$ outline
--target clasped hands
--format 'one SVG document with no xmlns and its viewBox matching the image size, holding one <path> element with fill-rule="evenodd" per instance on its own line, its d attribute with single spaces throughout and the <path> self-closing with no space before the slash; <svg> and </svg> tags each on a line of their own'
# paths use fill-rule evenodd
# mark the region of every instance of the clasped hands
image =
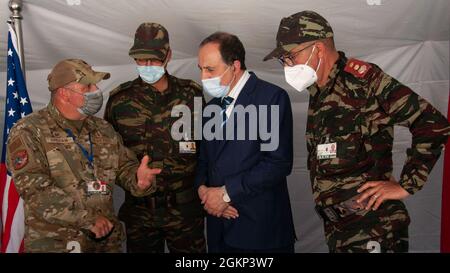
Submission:
<svg viewBox="0 0 450 273">
<path fill-rule="evenodd" d="M 222 217 L 228 219 L 234 219 L 239 217 L 238 211 L 232 206 L 228 203 L 223 200 L 224 190 L 222 187 L 208 187 L 203 185 L 198 188 L 198 194 L 204 207 L 208 214 L 218 217 Z"/>
</svg>

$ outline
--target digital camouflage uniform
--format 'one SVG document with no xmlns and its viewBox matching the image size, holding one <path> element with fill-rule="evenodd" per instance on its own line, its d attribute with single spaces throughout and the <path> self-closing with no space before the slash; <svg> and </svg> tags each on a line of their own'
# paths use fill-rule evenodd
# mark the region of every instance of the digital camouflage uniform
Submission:
<svg viewBox="0 0 450 273">
<path fill-rule="evenodd" d="M 168 84 L 167 90 L 160 92 L 151 85 L 145 82 L 139 77 L 134 80 L 122 84 L 111 92 L 106 108 L 105 117 L 123 137 L 124 144 L 136 153 L 139 159 L 147 154 L 150 158 L 149 165 L 154 168 L 161 168 L 162 172 L 157 177 L 157 190 L 153 195 L 143 198 L 135 198 L 126 192 L 125 201 L 120 210 L 119 217 L 126 225 L 128 252 L 164 252 L 164 244 L 166 240 L 170 252 L 205 252 L 204 225 L 204 213 L 197 194 L 194 190 L 193 183 L 197 157 L 196 153 L 180 153 L 179 148 L 180 141 L 173 140 L 171 136 L 171 126 L 180 117 L 171 117 L 172 108 L 177 105 L 185 105 L 189 107 L 192 113 L 191 121 L 194 121 L 194 97 L 199 97 L 201 102 L 202 91 L 201 87 L 193 81 L 176 78 L 166 73 Z M 136 32 L 135 42 L 130 51 L 130 56 L 137 58 L 149 58 L 165 61 L 169 47 L 168 36 L 167 32 L 161 25 L 153 23 L 143 23 Z M 193 134 L 189 134 L 188 138 L 193 140 Z"/>
<path fill-rule="evenodd" d="M 371 241 L 379 242 L 380 252 L 404 252 L 408 250 L 408 228 L 410 218 L 403 202 L 396 200 L 385 201 L 375 212 L 356 208 L 352 198 L 358 194 L 356 190 L 368 181 L 383 181 L 390 180 L 392 173 L 392 163 L 393 127 L 397 125 L 408 127 L 412 135 L 412 145 L 407 151 L 407 158 L 400 177 L 399 184 L 412 195 L 421 189 L 438 158 L 450 132 L 449 124 L 446 118 L 426 101 L 410 89 L 382 71 L 377 65 L 354 59 L 347 59 L 343 52 L 339 52 L 339 57 L 329 74 L 327 84 L 320 88 L 315 84 L 308 88 L 310 95 L 306 134 L 308 153 L 308 166 L 316 208 L 324 220 L 326 239 L 331 252 L 365 252 L 373 250 Z M 312 12 L 302 12 L 282 20 L 277 38 L 284 39 L 281 48 L 297 38 L 299 34 L 308 37 L 300 42 L 321 38 L 332 37 L 331 26 L 319 15 Z M 336 143 L 336 158 L 318 159 L 317 146 L 325 143 Z M 297 26 L 285 22 L 297 21 Z"/>
<path fill-rule="evenodd" d="M 119 252 L 124 238 L 121 225 L 114 214 L 112 198 L 115 183 L 137 194 L 138 190 L 133 186 L 136 182 L 136 171 L 139 164 L 134 154 L 123 146 L 120 137 L 106 121 L 95 117 L 88 117 L 80 133 L 76 135 L 76 139 L 83 147 L 89 147 L 89 132 L 93 143 L 94 162 L 94 174 L 87 166 L 88 162 L 73 139 L 69 137 L 64 129 L 70 129 L 73 133 L 78 131 L 62 117 L 53 105 L 49 103 L 47 107 L 20 120 L 12 129 L 9 137 L 7 151 L 7 165 L 12 174 L 17 191 L 24 200 L 25 214 L 25 252 L 65 252 L 68 242 L 77 241 L 80 245 L 81 252 Z M 89 229 L 98 215 L 102 215 L 109 219 L 115 226 L 113 233 L 109 238 L 98 243 L 88 239 L 81 229 Z M 86 190 L 86 182 L 94 181 L 95 177 L 107 184 L 107 194 L 87 195 Z"/>
<path fill-rule="evenodd" d="M 113 197 L 114 182 L 139 196 L 151 193 L 154 188 L 143 191 L 138 190 L 136 182 L 136 173 L 139 163 L 134 153 L 123 145 L 120 135 L 116 133 L 111 125 L 102 119 L 90 116 L 80 123 L 82 127 L 75 126 L 61 115 L 51 102 L 47 107 L 21 119 L 11 130 L 8 140 L 6 162 L 18 192 L 24 201 L 25 223 L 25 252 L 69 252 L 73 251 L 90 252 L 120 252 L 124 234 L 122 227 L 114 213 L 112 197 Z M 86 230 L 90 229 L 99 214 L 105 217 L 115 225 L 111 235 L 104 240 L 97 242 L 87 237 Z M 106 184 L 106 191 L 102 194 L 87 194 L 87 183 L 97 179 Z M 93 170 L 88 165 L 88 161 L 76 143 L 88 148 L 91 136 L 93 155 Z M 86 72 L 82 68 L 78 71 L 80 77 L 78 82 L 82 82 Z M 71 130 L 76 138 L 69 137 L 66 130 Z"/>
</svg>

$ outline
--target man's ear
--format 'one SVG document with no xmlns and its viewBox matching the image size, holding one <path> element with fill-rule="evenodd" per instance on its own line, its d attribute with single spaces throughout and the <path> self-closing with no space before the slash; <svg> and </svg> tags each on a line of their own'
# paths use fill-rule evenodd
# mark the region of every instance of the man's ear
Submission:
<svg viewBox="0 0 450 273">
<path fill-rule="evenodd" d="M 62 99 L 67 100 L 68 100 L 68 99 L 70 95 L 70 90 L 68 90 L 68 89 L 64 87 L 61 87 L 54 91 L 57 93 L 54 95 L 57 95 L 61 97 Z"/>
<path fill-rule="evenodd" d="M 236 71 L 240 71 L 241 69 L 241 65 L 240 61 L 236 60 L 234 61 L 233 62 L 233 66 L 235 70 Z"/>
<path fill-rule="evenodd" d="M 318 57 L 322 59 L 323 58 L 325 53 L 327 49 L 325 44 L 321 41 L 317 41 L 316 43 L 316 47 L 318 51 Z"/>
<path fill-rule="evenodd" d="M 168 63 L 171 59 L 172 55 L 172 51 L 171 48 L 169 48 L 165 62 L 165 67 L 167 67 Z"/>
</svg>

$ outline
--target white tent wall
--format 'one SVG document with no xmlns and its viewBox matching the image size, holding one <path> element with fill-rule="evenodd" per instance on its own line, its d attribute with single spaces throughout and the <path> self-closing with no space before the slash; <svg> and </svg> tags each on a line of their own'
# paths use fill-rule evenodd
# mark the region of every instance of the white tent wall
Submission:
<svg viewBox="0 0 450 273">
<path fill-rule="evenodd" d="M 28 91 L 35 111 L 45 106 L 49 99 L 46 78 L 53 65 L 60 59 L 71 57 L 82 58 L 99 70 L 111 72 L 112 78 L 101 83 L 101 88 L 109 91 L 121 83 L 136 77 L 135 66 L 127 54 L 133 40 L 134 31 L 141 22 L 152 21 L 161 23 L 168 29 L 174 54 L 168 68 L 170 73 L 181 78 L 191 78 L 200 82 L 196 56 L 198 44 L 208 35 L 217 30 L 227 31 L 238 35 L 246 47 L 248 68 L 262 78 L 286 89 L 290 95 L 294 116 L 294 168 L 288 180 L 295 225 L 299 240 L 296 244 L 296 252 L 323 252 L 327 250 L 324 240 L 322 223 L 314 211 L 308 172 L 306 168 L 306 146 L 304 137 L 308 96 L 307 92 L 298 93 L 285 83 L 282 69 L 276 61 L 262 62 L 261 59 L 275 46 L 275 35 L 281 18 L 304 9 L 315 10 L 327 18 L 333 27 L 337 48 L 344 51 L 349 56 L 376 63 L 388 73 L 413 89 L 446 115 L 449 96 L 449 65 L 450 5 L 448 0 L 285 0 L 281 1 L 233 0 L 228 1 L 172 0 L 168 1 L 78 0 L 81 5 L 72 5 L 76 0 L 41 0 L 37 1 L 24 1 L 23 16 L 23 27 Z M 442 185 L 443 163 L 442 157 L 434 168 L 424 189 L 406 200 L 412 221 L 410 228 L 410 252 L 438 252 L 440 245 L 441 189 Z M 394 149 L 394 173 L 398 179 L 405 157 L 405 150 L 411 143 L 409 130 L 396 127 Z M 5 23 L 0 29 L 0 86 L 6 87 L 6 38 L 7 28 Z M 0 22 L 6 22 L 9 15 L 7 0 L 0 0 Z M 5 95 L 0 93 L 0 122 L 3 129 Z M 123 191 L 118 188 L 115 197 L 116 209 L 123 201 Z"/>
</svg>

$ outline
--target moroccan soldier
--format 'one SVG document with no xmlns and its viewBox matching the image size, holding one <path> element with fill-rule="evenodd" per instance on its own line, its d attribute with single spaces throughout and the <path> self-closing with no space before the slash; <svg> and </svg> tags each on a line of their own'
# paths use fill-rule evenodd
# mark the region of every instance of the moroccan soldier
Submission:
<svg viewBox="0 0 450 273">
<path fill-rule="evenodd" d="M 382 71 L 377 65 L 346 57 L 344 53 L 335 49 L 332 28 L 323 17 L 313 11 L 302 11 L 281 20 L 276 40 L 278 47 L 263 59 L 278 58 L 284 67 L 286 81 L 297 91 L 308 89 L 310 96 L 306 134 L 308 153 L 308 165 L 317 212 L 324 219 L 324 226 L 328 247 L 331 252 L 365 252 L 378 249 L 383 252 L 408 252 L 408 227 L 410 220 L 405 206 L 401 200 L 417 192 L 423 187 L 447 140 L 450 131 L 450 127 L 445 117 L 426 101 L 410 89 Z M 407 158 L 398 182 L 392 176 L 392 161 L 393 125 L 407 126 L 412 134 L 412 145 L 407 151 Z"/>
<path fill-rule="evenodd" d="M 92 116 L 100 110 L 103 101 L 102 93 L 95 84 L 110 77 L 109 73 L 93 71 L 87 63 L 78 59 L 67 59 L 57 63 L 48 76 L 49 89 L 51 93 L 51 100 L 47 107 L 22 119 L 12 128 L 7 145 L 7 166 L 12 175 L 17 191 L 24 200 L 25 228 L 24 248 L 26 252 L 120 252 L 124 236 L 123 228 L 114 213 L 112 201 L 114 182 L 138 196 L 152 193 L 155 189 L 155 175 L 162 170 L 147 168 L 148 157 L 144 158 L 140 165 L 134 153 L 123 145 L 121 138 L 109 123 L 99 118 Z"/>
<path fill-rule="evenodd" d="M 172 107 L 185 104 L 192 111 L 191 122 L 194 123 L 194 97 L 198 97 L 201 103 L 202 88 L 192 80 L 180 79 L 168 74 L 166 67 L 171 58 L 168 32 L 162 25 L 155 23 L 143 23 L 136 29 L 134 44 L 129 51 L 129 55 L 136 61 L 139 77 L 133 80 L 122 84 L 111 92 L 106 108 L 105 117 L 123 137 L 125 145 L 134 151 L 140 159 L 145 154 L 150 155 L 150 165 L 163 169 L 157 180 L 157 189 L 155 193 L 143 198 L 136 198 L 126 192 L 125 201 L 119 212 L 119 218 L 126 223 L 127 247 L 129 252 L 143 252 L 162 253 L 166 242 L 170 252 L 205 252 L 204 225 L 204 214 L 198 197 L 193 188 L 194 175 L 197 155 L 192 133 L 186 133 L 180 141 L 175 141 L 171 136 L 171 127 L 179 117 L 171 117 Z"/>
</svg>

